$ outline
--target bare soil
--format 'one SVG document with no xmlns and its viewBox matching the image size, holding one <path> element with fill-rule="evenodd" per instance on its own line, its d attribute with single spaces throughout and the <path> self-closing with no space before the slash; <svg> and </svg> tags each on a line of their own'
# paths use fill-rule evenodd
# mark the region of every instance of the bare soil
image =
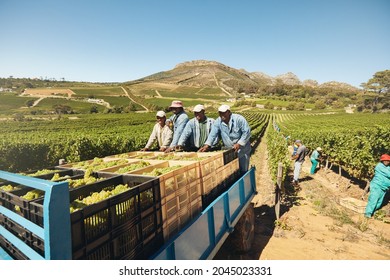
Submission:
<svg viewBox="0 0 390 280">
<path fill-rule="evenodd" d="M 300 188 L 295 188 L 290 184 L 291 173 L 284 183 L 285 190 L 282 196 L 280 218 L 276 221 L 275 208 L 275 187 L 270 178 L 267 163 L 266 144 L 263 140 L 251 158 L 251 165 L 256 166 L 256 177 L 258 193 L 253 200 L 255 215 L 255 237 L 250 251 L 246 253 L 235 251 L 232 246 L 232 241 L 228 238 L 214 259 L 249 260 L 384 260 L 390 260 L 390 210 L 389 195 L 385 199 L 386 204 L 381 210 L 382 216 L 378 218 L 365 219 L 362 214 L 351 210 L 339 204 L 340 198 L 349 197 L 360 199 L 364 192 L 364 185 L 355 179 L 339 175 L 338 170 L 320 169 L 315 175 L 310 175 L 311 162 L 307 159 L 304 164 L 300 177 Z M 368 194 L 365 198 L 366 202 Z"/>
</svg>

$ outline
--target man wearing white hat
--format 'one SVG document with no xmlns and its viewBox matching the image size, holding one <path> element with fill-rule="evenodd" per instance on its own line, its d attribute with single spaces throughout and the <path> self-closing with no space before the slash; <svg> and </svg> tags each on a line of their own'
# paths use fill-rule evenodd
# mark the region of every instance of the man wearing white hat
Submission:
<svg viewBox="0 0 390 280">
<path fill-rule="evenodd" d="M 250 127 L 246 119 L 242 115 L 236 114 L 231 113 L 229 105 L 221 105 L 218 109 L 219 113 L 219 117 L 215 121 L 212 127 L 212 129 L 203 147 L 198 152 L 204 152 L 209 150 L 212 144 L 219 135 L 220 135 L 224 144 L 225 148 L 233 148 L 238 154 L 240 170 L 242 174 L 246 172 L 249 168 L 250 155 L 251 151 L 250 141 L 251 133 Z"/>
<path fill-rule="evenodd" d="M 150 149 L 154 142 L 157 140 L 160 152 L 161 151 L 165 151 L 169 146 L 172 140 L 173 134 L 172 130 L 170 129 L 168 125 L 166 125 L 166 115 L 164 111 L 158 111 L 156 114 L 157 123 L 155 125 L 152 132 L 146 145 L 143 149 L 140 150 L 145 151 L 146 151 Z"/>
<path fill-rule="evenodd" d="M 166 152 L 170 152 L 174 150 L 178 143 L 180 137 L 189 119 L 188 116 L 184 110 L 182 101 L 174 100 L 176 101 L 172 101 L 171 106 L 170 104 L 169 110 L 173 112 L 174 116 L 173 114 L 169 119 L 173 124 L 173 137 L 172 141 L 170 145 L 165 151 Z"/>
<path fill-rule="evenodd" d="M 205 108 L 202 104 L 197 104 L 193 110 L 194 114 L 194 118 L 188 121 L 182 134 L 179 139 L 178 144 L 175 150 L 181 150 L 184 148 L 185 151 L 197 151 L 201 147 L 202 147 L 206 140 L 211 130 L 212 125 L 215 120 L 206 116 L 205 112 Z M 213 147 L 218 141 L 217 137 L 213 144 Z"/>
</svg>

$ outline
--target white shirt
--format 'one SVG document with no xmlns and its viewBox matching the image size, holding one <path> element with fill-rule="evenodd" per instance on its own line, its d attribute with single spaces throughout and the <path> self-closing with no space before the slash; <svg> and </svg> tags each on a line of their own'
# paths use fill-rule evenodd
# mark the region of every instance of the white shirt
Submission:
<svg viewBox="0 0 390 280">
<path fill-rule="evenodd" d="M 166 125 L 162 128 L 159 123 L 156 123 L 150 136 L 145 148 L 149 149 L 152 145 L 156 139 L 157 139 L 159 147 L 163 147 L 165 148 L 169 147 L 173 137 L 173 133 L 171 129 Z"/>
</svg>

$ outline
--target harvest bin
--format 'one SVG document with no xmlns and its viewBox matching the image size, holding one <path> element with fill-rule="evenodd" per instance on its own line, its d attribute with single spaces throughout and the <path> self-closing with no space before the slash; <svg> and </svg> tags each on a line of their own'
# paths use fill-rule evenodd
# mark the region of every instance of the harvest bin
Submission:
<svg viewBox="0 0 390 280">
<path fill-rule="evenodd" d="M 161 199 L 162 214 L 164 238 L 165 242 L 186 225 L 189 221 L 200 213 L 202 209 L 200 172 L 198 163 L 191 161 L 165 161 L 137 170 L 130 172 L 129 174 L 144 176 L 156 169 L 178 167 L 178 168 L 158 176 Z"/>
<path fill-rule="evenodd" d="M 37 198 L 29 200 L 22 197 L 30 191 L 35 190 L 32 188 L 8 182 L 6 182 L 2 185 L 11 185 L 18 188 L 18 189 L 11 191 L 5 191 L 0 188 L 0 205 L 1 205 L 13 211 L 30 220 L 31 220 L 30 213 L 30 204 L 35 201 L 41 199 Z M 75 180 L 83 178 L 85 172 L 81 170 L 64 170 L 58 173 L 61 176 L 70 176 L 67 179 L 71 179 Z M 103 180 L 115 176 L 112 174 L 95 173 L 95 172 L 90 175 L 99 180 Z M 55 173 L 48 175 L 48 179 L 52 177 Z M 66 179 L 55 180 L 58 181 L 66 181 Z M 71 191 L 74 188 L 70 188 Z M 40 179 L 45 179 L 44 177 Z M 43 191 L 42 194 L 43 197 Z"/>
<path fill-rule="evenodd" d="M 99 192 L 104 189 L 113 188 L 120 184 L 127 184 L 132 188 L 124 192 L 83 208 L 70 214 L 72 237 L 72 259 L 147 259 L 152 252 L 163 245 L 162 220 L 158 178 L 142 176 L 123 175 L 117 176 L 69 191 L 70 203 L 77 198 L 81 199 L 95 192 Z M 43 198 L 30 203 L 30 220 L 40 226 L 43 222 Z M 44 246 L 43 242 L 37 238 L 32 238 L 30 232 L 23 229 L 19 235 L 21 239 L 30 244 L 37 252 L 42 254 Z M 16 225 L 11 222 L 8 227 Z"/>
</svg>

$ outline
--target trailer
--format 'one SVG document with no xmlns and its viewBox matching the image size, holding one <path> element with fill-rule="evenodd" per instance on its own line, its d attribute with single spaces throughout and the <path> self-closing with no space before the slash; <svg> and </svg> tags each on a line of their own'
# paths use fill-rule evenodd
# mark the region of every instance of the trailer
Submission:
<svg viewBox="0 0 390 280">
<path fill-rule="evenodd" d="M 164 243 L 149 240 L 160 240 L 157 238 L 148 236 L 142 239 L 143 250 L 148 250 L 148 260 L 191 260 L 212 259 L 230 234 L 234 233 L 238 246 L 244 251 L 250 248 L 254 235 L 254 215 L 253 206 L 251 202 L 256 193 L 255 167 L 251 167 L 246 173 L 230 184 L 226 190 L 217 197 L 202 211 L 192 218 L 190 222 L 178 232 L 167 238 Z M 74 252 L 72 252 L 72 244 L 75 234 L 69 212 L 69 193 L 68 182 L 54 182 L 43 179 L 29 177 L 0 170 L 0 179 L 17 184 L 21 184 L 44 192 L 42 221 L 37 224 L 30 215 L 34 216 L 30 205 L 26 211 L 28 215 L 21 215 L 10 210 L 9 206 L 5 205 L 6 199 L 1 200 L 4 205 L 0 205 L 0 259 L 63 260 L 74 259 Z M 110 243 L 111 250 L 121 251 L 121 243 L 116 240 Z M 100 236 L 99 243 L 102 239 L 115 237 L 115 232 Z M 129 231 L 129 227 L 122 227 L 116 231 Z M 156 212 L 160 206 L 154 206 Z M 23 210 L 25 205 L 19 206 Z M 139 223 L 143 222 L 141 216 Z M 86 247 L 93 245 L 87 243 Z M 158 227 L 153 230 L 158 232 Z M 40 248 L 40 254 L 36 251 Z"/>
</svg>

